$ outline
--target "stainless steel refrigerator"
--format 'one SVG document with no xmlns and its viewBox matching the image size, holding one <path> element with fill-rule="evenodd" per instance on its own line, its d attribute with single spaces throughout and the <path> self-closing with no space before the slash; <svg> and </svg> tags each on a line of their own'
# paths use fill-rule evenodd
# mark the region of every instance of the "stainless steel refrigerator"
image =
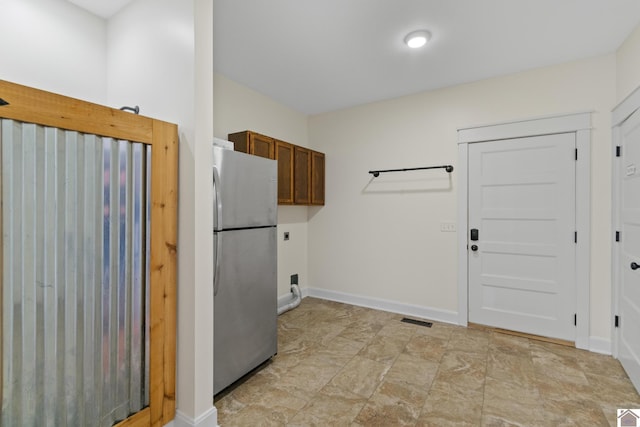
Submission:
<svg viewBox="0 0 640 427">
<path fill-rule="evenodd" d="M 214 201 L 214 394 L 218 393 L 274 355 L 277 350 L 277 248 L 276 243 L 277 207 L 277 169 L 276 161 L 213 146 Z"/>
</svg>

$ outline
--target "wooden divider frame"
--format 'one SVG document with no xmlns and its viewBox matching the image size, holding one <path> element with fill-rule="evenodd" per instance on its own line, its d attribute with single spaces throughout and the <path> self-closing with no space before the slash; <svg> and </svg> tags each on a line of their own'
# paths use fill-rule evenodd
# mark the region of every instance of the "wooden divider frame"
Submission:
<svg viewBox="0 0 640 427">
<path fill-rule="evenodd" d="M 151 172 L 150 311 L 150 405 L 116 425 L 119 427 L 130 426 L 163 426 L 175 417 L 176 332 L 177 250 L 178 153 L 178 136 L 177 125 L 5 81 L 0 79 L 0 117 L 85 133 L 142 143 L 152 146 Z M 2 292 L 0 292 L 0 355 L 2 351 Z M 0 194 L 0 228 L 2 199 Z M 0 261 L 0 278 L 4 272 Z M 0 368 L 0 384 L 2 384 L 2 372 Z"/>
</svg>

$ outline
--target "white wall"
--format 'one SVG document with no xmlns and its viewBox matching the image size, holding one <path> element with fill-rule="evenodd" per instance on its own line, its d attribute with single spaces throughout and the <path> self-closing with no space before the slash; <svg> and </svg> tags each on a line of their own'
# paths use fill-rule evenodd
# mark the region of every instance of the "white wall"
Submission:
<svg viewBox="0 0 640 427">
<path fill-rule="evenodd" d="M 616 54 L 616 62 L 617 60 L 616 72 L 617 102 L 619 103 L 633 91 L 640 86 L 640 26 L 638 26 L 619 48 Z"/>
<path fill-rule="evenodd" d="M 609 55 L 535 70 L 309 117 L 309 142 L 316 149 L 326 152 L 326 205 L 309 216 L 309 284 L 312 288 L 346 293 L 425 307 L 437 313 L 457 313 L 456 266 L 456 233 L 440 233 L 440 222 L 456 220 L 457 172 L 453 172 L 451 179 L 442 170 L 385 175 L 373 180 L 367 170 L 449 164 L 455 164 L 457 159 L 456 128 L 559 113 L 593 110 L 592 179 L 591 336 L 604 339 L 610 339 L 610 188 L 611 184 L 610 111 L 615 101 L 615 55 Z"/>
<path fill-rule="evenodd" d="M 196 418 L 204 425 L 216 425 L 216 416 L 212 403 L 213 391 L 213 298 L 211 286 L 212 278 L 212 235 L 200 230 L 211 230 L 210 143 L 213 134 L 212 29 L 213 1 L 155 0 L 137 0 L 107 22 L 65 1 L 59 0 L 3 0 L 0 4 L 0 27 L 4 31 L 0 41 L 0 78 L 62 94 L 115 107 L 140 105 L 142 114 L 179 124 L 180 133 L 178 263 L 178 362 L 177 382 L 178 425 L 193 425 Z"/>
<path fill-rule="evenodd" d="M 2 32 L 0 39 L 0 79 L 5 80 L 97 103 L 104 103 L 106 99 L 106 22 L 99 18 L 68 2 L 59 0 L 1 0 L 0 5 L 0 28 Z"/>
<path fill-rule="evenodd" d="M 246 130 L 250 130 L 302 146 L 308 147 L 307 126 L 307 116 L 282 105 L 259 93 L 237 83 L 219 74 L 214 74 L 214 120 L 215 136 L 226 140 L 229 133 Z M 278 296 L 283 297 L 290 293 L 290 275 L 299 274 L 300 287 L 304 288 L 307 283 L 307 220 L 308 208 L 303 206 L 278 206 Z M 287 230 L 290 234 L 290 241 L 284 241 L 282 235 Z"/>
<path fill-rule="evenodd" d="M 212 234 L 204 231 L 212 230 L 211 143 L 213 135 L 212 1 L 156 0 L 137 0 L 108 21 L 108 73 L 109 102 L 118 105 L 140 105 L 142 114 L 179 124 L 180 139 L 179 164 L 178 283 L 178 313 L 177 422 L 192 426 L 197 418 L 207 418 L 201 425 L 215 424 L 215 409 L 213 405 L 213 297 L 212 285 L 213 269 L 211 262 L 213 246 Z"/>
</svg>

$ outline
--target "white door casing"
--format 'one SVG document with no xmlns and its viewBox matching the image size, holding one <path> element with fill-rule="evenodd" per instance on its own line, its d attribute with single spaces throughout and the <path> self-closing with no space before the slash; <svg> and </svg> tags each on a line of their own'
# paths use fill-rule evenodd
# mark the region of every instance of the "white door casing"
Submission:
<svg viewBox="0 0 640 427">
<path fill-rule="evenodd" d="M 617 148 L 614 158 L 613 176 L 614 190 L 614 224 L 616 240 L 613 245 L 613 260 L 612 269 L 613 289 L 612 308 L 614 319 L 612 319 L 613 329 L 614 356 L 619 359 L 636 388 L 640 391 L 640 196 L 640 111 L 636 110 L 628 116 L 615 120 L 619 115 L 621 108 L 629 105 L 624 103 L 614 110 L 614 124 L 613 141 Z M 640 107 L 638 102 L 635 107 Z"/>
<path fill-rule="evenodd" d="M 570 341 L 575 341 L 574 317 L 576 304 L 575 291 L 575 133 L 566 133 L 474 143 L 469 145 L 468 185 L 469 189 L 469 229 L 476 230 L 478 240 L 469 242 L 471 249 L 468 260 L 469 322 Z"/>
<path fill-rule="evenodd" d="M 469 195 L 469 181 L 468 173 L 470 144 L 481 142 L 522 138 L 545 135 L 572 133 L 575 137 L 575 143 L 578 150 L 578 159 L 575 164 L 575 228 L 579 239 L 575 247 L 575 312 L 577 316 L 577 325 L 575 329 L 575 344 L 577 348 L 588 349 L 590 345 L 589 335 L 590 237 L 590 145 L 591 112 L 580 112 L 487 125 L 464 128 L 458 130 L 458 202 L 458 323 L 466 326 L 468 322 L 469 296 L 469 258 L 472 253 L 467 247 L 469 240 Z"/>
</svg>

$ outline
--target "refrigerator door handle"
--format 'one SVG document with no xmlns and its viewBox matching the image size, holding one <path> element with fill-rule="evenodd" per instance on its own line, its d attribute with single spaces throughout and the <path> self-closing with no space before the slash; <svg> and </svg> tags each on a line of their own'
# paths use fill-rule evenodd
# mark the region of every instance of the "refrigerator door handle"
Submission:
<svg viewBox="0 0 640 427">
<path fill-rule="evenodd" d="M 215 200 L 214 205 L 215 213 L 214 230 L 218 229 L 218 224 L 222 224 L 221 218 L 222 212 L 222 207 L 220 193 L 220 177 L 217 166 L 213 166 L 213 183 Z M 214 297 L 218 293 L 221 262 L 220 263 L 221 255 L 221 235 L 215 236 L 216 246 L 214 254 L 214 269 L 215 267 L 214 276 Z"/>
<path fill-rule="evenodd" d="M 222 204 L 220 186 L 221 182 L 217 166 L 213 166 L 213 179 L 214 195 L 215 199 L 214 206 L 215 211 L 214 220 L 214 230 L 218 230 L 219 225 L 222 224 Z"/>
<path fill-rule="evenodd" d="M 216 245 L 214 259 L 215 257 L 214 268 L 215 268 L 214 273 L 214 297 L 217 295 L 219 287 L 219 280 L 221 264 L 220 259 L 221 261 L 222 239 L 219 233 L 215 237 Z"/>
</svg>

